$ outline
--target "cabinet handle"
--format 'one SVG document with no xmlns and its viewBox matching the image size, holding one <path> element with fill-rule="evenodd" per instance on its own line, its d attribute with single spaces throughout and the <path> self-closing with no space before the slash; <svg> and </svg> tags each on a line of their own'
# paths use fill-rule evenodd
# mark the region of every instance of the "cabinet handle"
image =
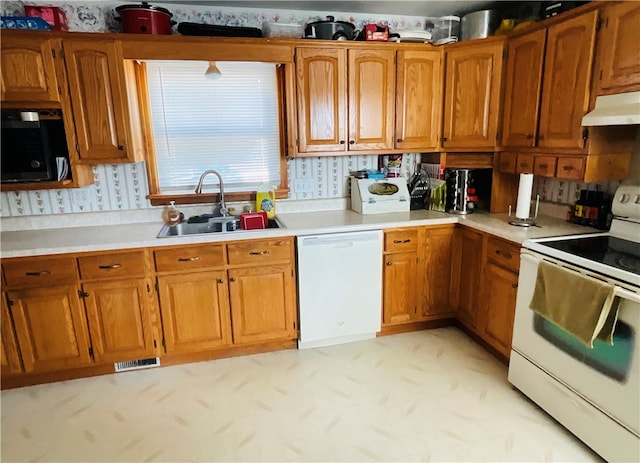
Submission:
<svg viewBox="0 0 640 463">
<path fill-rule="evenodd" d="M 495 253 L 499 256 L 503 257 L 507 259 L 511 259 L 512 258 L 512 254 L 509 252 L 503 252 L 500 250 L 496 250 Z"/>
<path fill-rule="evenodd" d="M 350 140 L 349 143 L 351 145 L 355 144 L 355 141 L 354 140 Z"/>
<path fill-rule="evenodd" d="M 220 283 L 224 283 L 224 280 L 222 279 L 217 279 L 217 283 L 222 284 Z"/>
<path fill-rule="evenodd" d="M 181 262 L 188 262 L 199 261 L 201 257 L 197 256 L 193 256 L 195 257 L 182 257 L 178 258 L 178 261 Z"/>
<path fill-rule="evenodd" d="M 518 284 L 516 283 L 512 283 L 512 288 L 516 289 L 518 286 Z"/>
<path fill-rule="evenodd" d="M 110 265 L 101 265 L 97 268 L 106 270 L 113 269 L 117 269 L 122 267 L 122 265 L 118 263 Z"/>
<path fill-rule="evenodd" d="M 267 255 L 271 253 L 267 250 L 262 250 L 264 251 L 251 251 L 250 250 L 249 255 Z"/>
<path fill-rule="evenodd" d="M 406 239 L 404 240 L 393 240 L 393 243 L 408 243 L 412 241 L 410 239 Z"/>
<path fill-rule="evenodd" d="M 442 140 L 444 142 L 448 141 L 449 140 L 448 137 L 443 137 Z"/>
<path fill-rule="evenodd" d="M 534 138 L 532 134 L 527 134 L 526 139 L 527 139 L 529 140 Z"/>
<path fill-rule="evenodd" d="M 49 275 L 52 273 L 49 271 L 44 270 L 46 271 L 32 272 L 26 272 L 26 276 L 42 276 Z"/>
<path fill-rule="evenodd" d="M 340 140 L 339 143 L 343 145 L 344 143 L 345 145 L 345 141 L 344 140 Z"/>
<path fill-rule="evenodd" d="M 117 148 L 118 150 L 122 151 L 126 150 L 125 149 L 124 145 L 118 145 Z"/>
<path fill-rule="evenodd" d="M 386 264 L 387 266 L 391 266 L 392 264 L 392 262 L 391 261 L 387 261 Z"/>
<path fill-rule="evenodd" d="M 528 167 L 528 164 L 524 162 L 522 163 L 520 163 L 520 167 L 524 168 Z"/>
<path fill-rule="evenodd" d="M 563 170 L 566 171 L 574 170 L 573 169 L 573 167 L 569 165 L 565 165 L 564 167 L 563 165 Z"/>
<path fill-rule="evenodd" d="M 232 277 L 228 280 L 231 282 L 235 282 L 236 280 L 236 278 L 234 277 Z"/>
<path fill-rule="evenodd" d="M 403 140 L 400 138 L 399 137 L 396 141 L 397 143 L 401 143 Z"/>
<path fill-rule="evenodd" d="M 541 169 L 545 169 L 545 171 L 548 167 L 548 165 L 546 164 L 540 164 L 539 166 Z"/>
</svg>

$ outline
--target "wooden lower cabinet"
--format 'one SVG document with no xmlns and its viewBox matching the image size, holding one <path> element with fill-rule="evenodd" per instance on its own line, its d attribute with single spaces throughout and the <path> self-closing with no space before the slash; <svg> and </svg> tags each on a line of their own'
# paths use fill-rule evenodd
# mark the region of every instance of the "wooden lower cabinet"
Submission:
<svg viewBox="0 0 640 463">
<path fill-rule="evenodd" d="M 149 295 L 151 288 L 150 284 L 145 278 L 139 279 L 91 282 L 82 284 L 84 300 L 88 319 L 94 358 L 97 363 L 110 363 L 156 356 L 152 331 Z"/>
<path fill-rule="evenodd" d="M 158 287 L 166 353 L 193 353 L 231 345 L 227 277 L 225 270 L 158 276 Z"/>
<path fill-rule="evenodd" d="M 480 293 L 482 262 L 483 235 L 479 233 L 466 228 L 458 228 L 455 233 L 453 241 L 453 254 L 451 288 L 452 302 L 457 319 L 470 328 L 475 329 L 477 322 L 478 310 L 480 303 Z"/>
<path fill-rule="evenodd" d="M 234 344 L 254 343 L 271 340 L 293 338 L 297 337 L 295 311 L 295 279 L 291 265 L 270 265 L 266 266 L 229 269 L 229 290 L 231 307 L 233 340 Z"/>
<path fill-rule="evenodd" d="M 453 315 L 450 302 L 451 267 L 454 236 L 455 230 L 454 225 L 444 227 L 428 227 L 423 230 L 425 234 L 422 259 L 424 271 L 419 273 L 426 275 L 426 282 L 423 287 L 422 304 L 422 318 L 428 319 L 449 317 Z"/>
<path fill-rule="evenodd" d="M 2 378 L 19 374 L 23 371 L 14 330 L 13 325 L 6 300 L 6 295 L 2 292 L 1 307 L 1 335 L 2 341 L 0 344 L 1 374 Z"/>
<path fill-rule="evenodd" d="M 388 325 L 400 323 L 404 323 L 415 320 L 417 315 L 417 301 L 416 294 L 418 286 L 416 283 L 416 274 L 418 263 L 417 255 L 415 251 L 384 254 L 383 273 L 383 324 Z"/>
<path fill-rule="evenodd" d="M 8 301 L 13 318 L 25 372 L 36 373 L 68 369 L 86 366 L 92 363 L 85 313 L 78 296 L 78 287 L 74 284 L 69 284 L 51 287 L 31 288 L 7 292 Z"/>
<path fill-rule="evenodd" d="M 484 340 L 506 357 L 510 356 L 518 281 L 518 274 L 503 268 L 489 261 L 483 270 L 484 290 L 483 300 L 484 308 L 479 318 L 478 332 Z"/>
</svg>

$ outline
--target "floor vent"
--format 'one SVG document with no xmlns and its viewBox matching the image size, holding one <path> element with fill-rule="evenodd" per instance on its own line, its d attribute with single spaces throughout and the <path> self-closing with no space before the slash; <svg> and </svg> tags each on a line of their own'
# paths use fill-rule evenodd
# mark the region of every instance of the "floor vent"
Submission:
<svg viewBox="0 0 640 463">
<path fill-rule="evenodd" d="M 160 366 L 160 360 L 158 356 L 153 358 L 142 359 L 119 362 L 114 363 L 115 372 L 118 372 L 134 370 L 148 368 Z"/>
</svg>

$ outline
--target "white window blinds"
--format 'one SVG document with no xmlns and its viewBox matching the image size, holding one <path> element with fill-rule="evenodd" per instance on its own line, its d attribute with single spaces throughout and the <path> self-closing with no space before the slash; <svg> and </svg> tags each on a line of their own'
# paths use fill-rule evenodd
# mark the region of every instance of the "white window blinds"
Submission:
<svg viewBox="0 0 640 463">
<path fill-rule="evenodd" d="M 146 61 L 147 77 L 159 187 L 162 194 L 193 192 L 201 173 L 209 169 L 215 169 L 221 173 L 226 191 L 255 191 L 258 185 L 266 182 L 273 186 L 280 185 L 280 157 L 279 108 L 276 70 L 274 64 L 249 62 L 216 62 L 223 76 L 216 80 L 209 80 L 204 77 L 209 62 L 191 61 Z M 207 191 L 206 185 L 217 185 L 217 177 L 208 175 L 203 192 Z"/>
</svg>

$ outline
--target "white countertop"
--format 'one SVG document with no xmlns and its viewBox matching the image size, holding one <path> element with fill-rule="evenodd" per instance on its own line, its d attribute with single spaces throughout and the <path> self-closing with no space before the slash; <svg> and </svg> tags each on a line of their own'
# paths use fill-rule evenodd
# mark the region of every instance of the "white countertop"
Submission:
<svg viewBox="0 0 640 463">
<path fill-rule="evenodd" d="M 523 228 L 509 225 L 507 214 L 476 213 L 463 216 L 423 210 L 399 213 L 363 215 L 349 210 L 279 214 L 278 218 L 285 228 L 208 234 L 179 237 L 155 238 L 162 226 L 162 222 L 155 222 L 120 225 L 107 225 L 0 232 L 1 254 L 4 258 L 133 248 L 166 246 L 286 236 L 295 236 L 413 226 L 452 224 L 458 223 L 521 244 L 525 239 L 598 232 L 593 228 L 572 224 L 562 220 L 543 216 L 538 218 L 538 227 Z"/>
</svg>

